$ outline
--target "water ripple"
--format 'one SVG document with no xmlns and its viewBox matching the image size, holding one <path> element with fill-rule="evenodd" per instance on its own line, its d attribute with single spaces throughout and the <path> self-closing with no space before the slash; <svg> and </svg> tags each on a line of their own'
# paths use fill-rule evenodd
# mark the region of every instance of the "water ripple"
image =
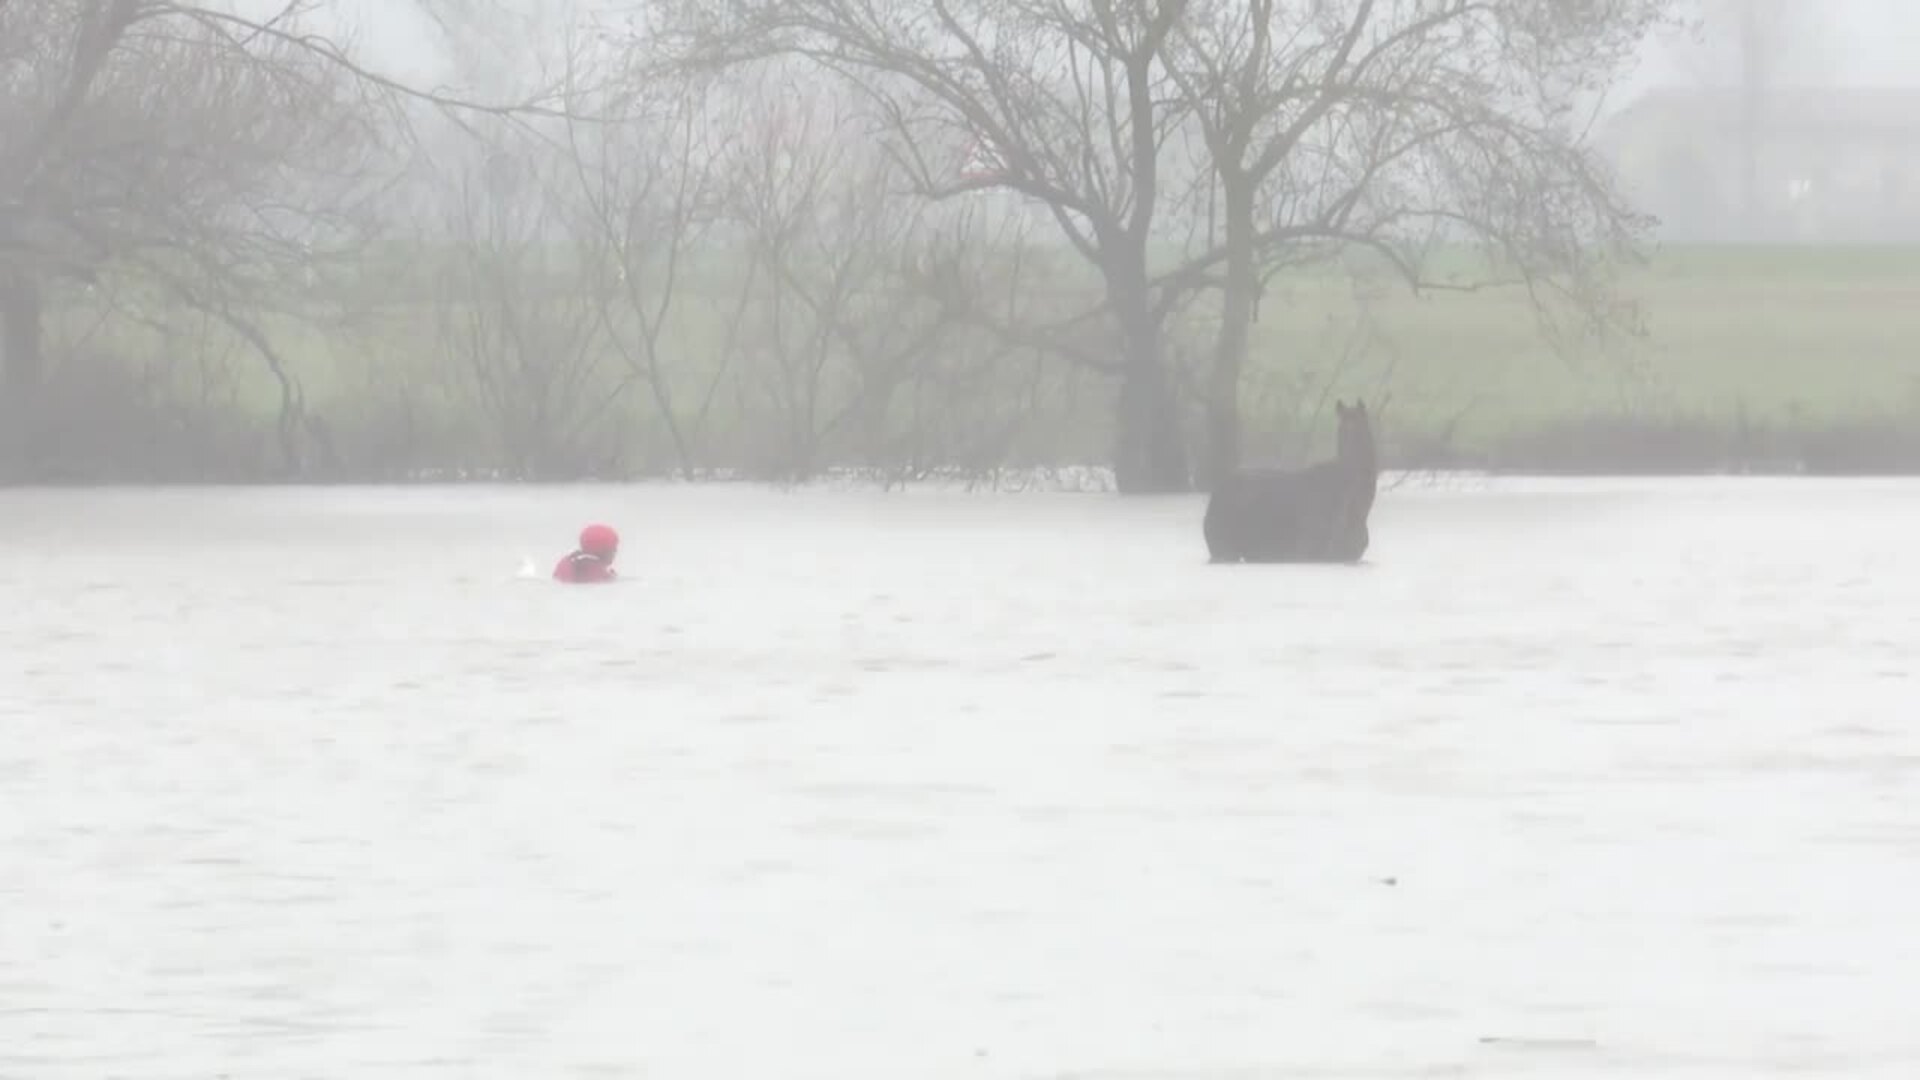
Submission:
<svg viewBox="0 0 1920 1080">
<path fill-rule="evenodd" d="M 1920 622 L 1920 504 L 1900 485 L 1686 483 L 1593 493 L 1576 483 L 1384 496 L 1365 571 L 1204 566 L 1192 510 L 1067 496 L 1015 501 L 703 490 L 300 492 L 259 515 L 246 492 L 0 493 L 0 558 L 32 566 L 58 534 L 69 573 L 0 580 L 9 693 L 1 693 L 0 1077 L 66 1078 L 680 1076 L 901 1077 L 1911 1076 L 1920 1063 L 1909 1004 L 1920 953 L 1908 909 L 1920 886 L 1919 750 L 1908 663 Z M 590 516 L 633 521 L 634 581 L 597 592 L 511 582 L 520 555 Z M 743 558 L 741 537 L 768 537 L 777 550 Z M 888 513 L 911 531 L 872 542 Z"/>
</svg>

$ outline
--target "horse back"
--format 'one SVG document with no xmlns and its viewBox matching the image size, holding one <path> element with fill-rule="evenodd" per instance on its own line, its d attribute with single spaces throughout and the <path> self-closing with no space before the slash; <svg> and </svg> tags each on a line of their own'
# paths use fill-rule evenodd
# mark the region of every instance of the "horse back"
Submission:
<svg viewBox="0 0 1920 1080">
<path fill-rule="evenodd" d="M 1338 471 L 1324 463 L 1304 469 L 1254 468 L 1238 470 L 1214 486 L 1203 521 L 1203 532 L 1213 561 L 1284 561 L 1314 557 L 1321 544 L 1316 532 L 1335 511 L 1341 497 Z"/>
</svg>

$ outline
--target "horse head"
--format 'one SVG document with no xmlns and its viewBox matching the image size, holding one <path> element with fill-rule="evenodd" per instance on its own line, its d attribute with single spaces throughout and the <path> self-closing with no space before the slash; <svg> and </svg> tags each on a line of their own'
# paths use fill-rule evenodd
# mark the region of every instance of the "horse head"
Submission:
<svg viewBox="0 0 1920 1080">
<path fill-rule="evenodd" d="M 1369 476 L 1377 472 L 1377 448 L 1369 414 L 1364 401 L 1357 399 L 1351 407 L 1342 400 L 1335 400 L 1338 423 L 1336 439 L 1338 461 Z"/>
</svg>

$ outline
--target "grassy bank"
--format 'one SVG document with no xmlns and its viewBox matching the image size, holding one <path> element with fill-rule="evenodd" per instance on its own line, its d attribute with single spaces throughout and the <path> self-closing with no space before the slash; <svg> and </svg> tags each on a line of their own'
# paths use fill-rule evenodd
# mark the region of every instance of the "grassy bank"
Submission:
<svg viewBox="0 0 1920 1080">
<path fill-rule="evenodd" d="M 1663 252 L 1627 280 L 1629 292 L 1642 305 L 1648 336 L 1630 350 L 1557 354 L 1536 334 L 1525 298 L 1510 291 L 1416 299 L 1394 292 L 1360 304 L 1341 299 L 1341 282 L 1296 283 L 1283 309 L 1264 318 L 1257 338 L 1263 377 L 1274 378 L 1288 343 L 1329 336 L 1325 323 L 1370 325 L 1357 375 L 1343 384 L 1390 388 L 1398 427 L 1444 438 L 1456 452 L 1520 460 L 1549 443 L 1585 443 L 1588 454 L 1632 456 L 1646 452 L 1643 430 L 1718 432 L 1727 439 L 1755 428 L 1808 435 L 1865 425 L 1878 427 L 1920 403 L 1920 250 L 1682 249 Z"/>
<path fill-rule="evenodd" d="M 1355 393 L 1386 404 L 1381 430 L 1390 462 L 1407 468 L 1468 467 L 1547 472 L 1920 472 L 1920 248 L 1680 248 L 1661 251 L 1626 283 L 1643 310 L 1648 336 L 1628 347 L 1553 349 L 1538 331 L 1533 310 L 1518 289 L 1412 297 L 1400 288 L 1325 271 L 1278 278 L 1263 301 L 1243 393 L 1249 458 L 1296 459 L 1324 448 L 1323 401 Z M 520 422 L 485 404 L 463 344 L 449 337 L 449 310 L 399 296 L 360 314 L 349 331 L 279 323 L 274 332 L 304 390 L 303 424 L 291 437 L 276 428 L 279 387 L 245 349 L 212 333 L 161 338 L 148 331 L 77 332 L 84 309 L 67 312 L 62 340 L 79 356 L 165 356 L 124 386 L 98 363 L 70 363 L 61 405 L 48 405 L 40 420 L 68 435 L 49 478 L 269 478 L 289 436 L 305 445 L 303 472 L 336 478 L 391 479 L 425 468 L 487 470 L 501 465 L 503 432 Z M 740 319 L 733 285 L 710 268 L 696 277 L 666 328 L 667 384 L 679 403 L 711 396 L 698 436 L 704 465 L 772 476 L 808 456 L 808 468 L 853 465 L 906 476 L 917 471 L 1070 464 L 1106 460 L 1111 387 L 1088 373 L 1027 361 L 983 376 L 958 357 L 934 380 L 841 428 L 811 431 L 857 380 L 829 370 L 811 401 L 792 391 L 792 373 L 765 348 L 741 351 L 716 383 L 717 363 Z M 677 459 L 653 398 L 612 355 L 599 358 L 595 395 L 629 383 L 552 474 L 628 476 L 666 473 Z M 1202 309 L 1174 331 L 1176 355 L 1203 356 L 1213 329 Z M 1043 287 L 1064 309 L 1089 295 L 1085 277 L 1064 268 Z M 1182 377 L 1196 398 L 1189 425 L 1198 448 L 1200 367 L 1193 362 Z M 114 447 L 85 452 L 111 430 Z"/>
</svg>

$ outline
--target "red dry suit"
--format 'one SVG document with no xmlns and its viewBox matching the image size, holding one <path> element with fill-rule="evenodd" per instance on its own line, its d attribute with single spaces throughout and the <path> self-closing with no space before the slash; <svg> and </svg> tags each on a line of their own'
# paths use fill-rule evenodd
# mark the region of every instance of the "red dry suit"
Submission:
<svg viewBox="0 0 1920 1080">
<path fill-rule="evenodd" d="M 617 533 L 607 525 L 590 525 L 582 531 L 578 549 L 560 560 L 553 572 L 554 580 L 566 583 L 600 583 L 618 580 L 612 564 L 618 552 L 619 540 Z"/>
</svg>

